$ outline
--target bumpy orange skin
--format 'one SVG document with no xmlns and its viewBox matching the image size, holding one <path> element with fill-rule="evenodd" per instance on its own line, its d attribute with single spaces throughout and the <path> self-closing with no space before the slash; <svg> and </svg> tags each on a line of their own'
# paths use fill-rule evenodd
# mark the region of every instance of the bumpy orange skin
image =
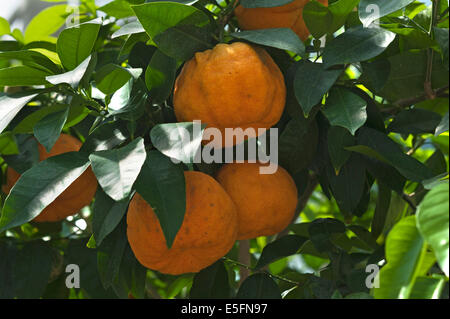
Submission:
<svg viewBox="0 0 450 319">
<path fill-rule="evenodd" d="M 54 222 L 62 220 L 69 216 L 76 214 L 82 208 L 90 204 L 94 196 L 97 189 L 97 181 L 91 169 L 89 168 L 77 179 L 33 220 L 35 222 Z M 45 149 L 42 145 L 38 144 L 40 162 L 50 157 L 65 153 L 79 150 L 82 144 L 78 139 L 66 134 L 61 135 L 49 153 Z M 8 194 L 21 175 L 8 166 L 7 175 L 7 182 L 3 187 L 4 193 Z"/>
<path fill-rule="evenodd" d="M 196 53 L 194 58 L 186 63 L 176 81 L 174 91 L 174 108 L 177 120 L 181 122 L 191 122 L 198 119 L 210 127 L 218 128 L 224 138 L 225 128 L 240 128 L 244 130 L 252 127 L 256 133 L 248 137 L 254 137 L 258 135 L 258 128 L 263 129 L 260 134 L 278 122 L 285 107 L 286 89 L 283 74 L 270 56 L 264 49 L 241 42 L 237 42 L 230 44 L 219 44 L 212 49 Z M 224 145 L 229 146 L 243 142 L 245 138 Z M 218 146 L 215 142 L 211 145 Z"/>
<path fill-rule="evenodd" d="M 239 226 L 238 239 L 241 240 L 255 238 L 261 236 L 269 236 L 278 233 L 287 227 L 294 217 L 298 201 L 298 197 L 296 185 L 287 171 L 279 166 L 277 171 L 273 174 L 260 174 L 259 169 L 262 164 L 244 162 L 246 163 L 234 163 L 224 165 L 219 171 L 217 175 L 217 179 L 232 199 L 236 205 L 238 213 Z"/>
<path fill-rule="evenodd" d="M 240 4 L 235 10 L 235 14 L 238 20 L 240 27 L 244 30 L 251 30 L 275 28 L 291 28 L 303 41 L 307 39 L 310 33 L 303 19 L 303 7 L 311 0 L 296 0 L 283 6 L 268 8 L 245 8 Z M 328 0 L 317 0 L 321 3 L 328 6 Z"/>
<path fill-rule="evenodd" d="M 232 248 L 237 236 L 237 214 L 235 206 L 228 194 L 212 177 L 203 173 L 193 172 L 185 172 L 186 190 L 186 210 L 183 223 L 170 249 L 167 248 L 164 236 L 158 219 L 150 205 L 137 193 L 130 203 L 127 215 L 127 234 L 130 245 L 136 257 L 143 266 L 163 273 L 174 275 L 197 272 L 209 266 L 222 257 Z"/>
</svg>

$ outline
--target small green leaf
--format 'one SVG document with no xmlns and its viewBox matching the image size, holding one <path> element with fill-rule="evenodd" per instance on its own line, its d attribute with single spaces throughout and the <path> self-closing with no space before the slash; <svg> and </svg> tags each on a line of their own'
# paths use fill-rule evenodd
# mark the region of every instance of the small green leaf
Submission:
<svg viewBox="0 0 450 319">
<path fill-rule="evenodd" d="M 5 132 L 0 134 L 0 154 L 5 155 L 15 155 L 19 153 L 19 150 L 13 134 L 10 132 Z"/>
<path fill-rule="evenodd" d="M 95 79 L 97 86 L 97 88 L 105 94 L 111 94 L 118 90 L 122 87 L 132 78 L 137 79 L 140 75 L 142 73 L 142 69 L 132 69 L 124 68 L 120 66 L 113 64 L 107 64 L 97 71 L 95 75 Z"/>
<path fill-rule="evenodd" d="M 332 164 L 336 171 L 339 172 L 340 168 L 347 162 L 351 155 L 351 151 L 347 150 L 344 148 L 352 146 L 356 143 L 356 139 L 350 134 L 348 130 L 342 127 L 336 126 L 331 126 L 328 131 L 328 150 Z"/>
<path fill-rule="evenodd" d="M 112 198 L 117 201 L 125 200 L 130 194 L 134 183 L 139 174 L 146 157 L 146 153 L 143 139 L 140 137 L 121 148 L 110 150 L 99 151 L 90 155 L 89 158 L 92 164 L 92 169 L 104 191 Z"/>
<path fill-rule="evenodd" d="M 81 64 L 71 71 L 64 73 L 56 75 L 48 76 L 46 78 L 47 81 L 55 85 L 63 83 L 69 84 L 72 88 L 76 89 L 86 72 L 88 68 L 91 61 L 91 56 L 88 56 Z"/>
<path fill-rule="evenodd" d="M 59 112 L 55 112 L 48 115 L 44 117 L 38 122 L 36 124 L 33 130 L 36 138 L 45 148 L 49 152 L 59 137 L 64 126 L 67 120 L 69 112 L 69 107 L 65 107 L 67 108 Z"/>
<path fill-rule="evenodd" d="M 174 59 L 166 55 L 158 49 L 153 55 L 147 68 L 145 74 L 145 79 L 146 85 L 150 93 L 151 98 L 156 102 L 162 102 L 166 100 L 171 93 L 175 81 L 177 66 L 177 61 Z"/>
<path fill-rule="evenodd" d="M 0 18 L 0 36 L 2 36 L 10 33 L 11 32 L 9 22 L 5 19 L 1 17 Z"/>
<path fill-rule="evenodd" d="M 23 107 L 37 96 L 39 94 L 35 92 L 19 93 L 9 95 L 4 93 L 0 93 L 0 133 L 4 131 L 4 130 L 15 117 Z"/>
<path fill-rule="evenodd" d="M 66 17 L 73 11 L 65 3 L 60 5 L 56 5 L 45 9 L 35 16 L 28 25 L 25 31 L 25 42 L 28 43 L 35 41 L 46 40 L 53 34 L 59 30 L 63 26 L 66 21 Z"/>
<path fill-rule="evenodd" d="M 344 127 L 353 135 L 362 126 L 363 126 L 367 119 L 367 111 L 366 113 L 367 102 L 359 96 L 344 88 L 335 88 L 330 91 L 323 112 L 329 121 L 331 125 Z"/>
</svg>

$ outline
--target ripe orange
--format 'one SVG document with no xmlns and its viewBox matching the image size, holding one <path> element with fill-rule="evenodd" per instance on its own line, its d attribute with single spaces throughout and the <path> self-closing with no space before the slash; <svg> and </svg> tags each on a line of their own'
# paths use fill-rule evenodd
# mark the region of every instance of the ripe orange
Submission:
<svg viewBox="0 0 450 319">
<path fill-rule="evenodd" d="M 278 233 L 288 226 L 292 220 L 297 207 L 298 197 L 296 185 L 287 171 L 279 166 L 277 171 L 273 174 L 260 174 L 261 163 L 244 163 L 234 163 L 224 165 L 219 171 L 217 175 L 217 179 L 232 199 L 237 207 L 239 226 L 238 239 L 241 240 L 259 237 L 260 236 L 269 236 Z"/>
<path fill-rule="evenodd" d="M 235 14 L 238 20 L 240 27 L 244 30 L 251 30 L 275 28 L 291 28 L 303 41 L 306 40 L 310 33 L 303 19 L 303 9 L 310 0 L 296 0 L 283 6 L 268 8 L 245 8 L 240 4 L 235 10 Z M 319 2 L 325 5 L 328 5 L 328 0 L 319 0 Z"/>
<path fill-rule="evenodd" d="M 62 220 L 69 216 L 76 214 L 82 208 L 90 204 L 95 194 L 97 187 L 97 181 L 91 169 L 89 168 L 77 179 L 33 220 L 36 222 L 54 222 Z M 38 144 L 39 156 L 40 162 L 50 157 L 72 151 L 78 151 L 82 145 L 80 141 L 70 135 L 62 134 L 48 153 L 42 145 Z M 9 166 L 7 172 L 7 183 L 2 186 L 4 193 L 8 194 L 21 175 Z"/>
<path fill-rule="evenodd" d="M 236 42 L 231 44 L 219 44 L 212 49 L 196 53 L 194 58 L 186 63 L 176 81 L 174 92 L 174 109 L 178 122 L 191 122 L 198 119 L 210 127 L 218 128 L 224 138 L 225 128 L 240 128 L 244 131 L 248 128 L 253 128 L 256 134 L 249 134 L 249 137 L 257 137 L 259 128 L 266 130 L 278 122 L 285 107 L 286 91 L 283 75 L 271 57 L 264 49 L 241 42 Z M 224 146 L 230 146 L 243 142 L 246 138 L 243 138 Z M 219 146 L 215 142 L 213 146 Z"/>
<path fill-rule="evenodd" d="M 236 239 L 237 231 L 237 213 L 234 204 L 229 196 L 221 186 L 211 176 L 198 172 L 185 172 L 186 192 L 186 209 L 183 223 L 176 236 L 171 249 L 167 248 L 165 239 L 159 221 L 152 208 L 140 195 L 136 193 L 129 206 L 127 217 L 127 234 L 130 245 L 138 261 L 146 267 L 163 273 L 176 275 L 184 273 L 197 272 L 207 267 L 226 254 L 232 247 Z"/>
</svg>

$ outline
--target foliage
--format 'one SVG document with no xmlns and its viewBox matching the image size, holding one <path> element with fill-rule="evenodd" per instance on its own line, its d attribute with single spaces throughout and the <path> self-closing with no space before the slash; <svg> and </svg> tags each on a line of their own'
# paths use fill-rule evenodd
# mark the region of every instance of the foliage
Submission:
<svg viewBox="0 0 450 319">
<path fill-rule="evenodd" d="M 352 298 L 448 298 L 449 254 L 448 166 L 449 154 L 448 43 L 449 23 L 448 0 L 433 0 L 430 6 L 420 1 L 330 0 L 328 8 L 312 0 L 302 14 L 312 36 L 303 43 L 289 28 L 241 31 L 233 14 L 234 0 L 163 1 L 117 0 L 98 8 L 93 0 L 82 0 L 78 9 L 59 3 L 39 13 L 22 33 L 0 17 L 0 93 L 0 126 L 0 160 L 3 182 L 7 165 L 23 174 L 16 188 L 1 197 L 0 238 L 0 298 Z M 182 170 L 195 169 L 214 176 L 220 165 L 192 162 L 196 152 L 201 146 L 198 135 L 186 147 L 177 128 L 192 130 L 191 123 L 176 124 L 172 103 L 174 81 L 185 61 L 220 42 L 245 41 L 265 47 L 283 72 L 288 90 L 286 108 L 278 127 L 281 162 L 295 180 L 299 193 L 298 219 L 279 235 L 250 239 L 250 263 L 243 264 L 241 241 L 225 257 L 199 273 L 171 276 L 148 270 L 137 261 L 126 239 L 126 209 L 136 190 L 155 205 L 167 242 L 171 243 L 182 222 L 185 206 Z M 93 203 L 74 216 L 58 223 L 37 223 L 30 221 L 45 207 L 91 165 L 100 186 Z M 78 137 L 84 144 L 79 152 L 68 153 L 37 163 L 35 138 L 49 150 L 62 132 Z M 81 272 L 81 288 L 65 289 L 66 266 L 77 263 Z M 245 7 L 282 5 L 291 1 L 241 1 Z M 382 268 L 368 287 L 368 264 Z M 381 17 L 376 21 L 367 6 L 377 3 Z M 68 20 L 73 25 L 57 33 Z M 244 270 L 252 274 L 241 283 Z M 173 164 L 168 157 L 176 158 L 181 163 Z"/>
</svg>

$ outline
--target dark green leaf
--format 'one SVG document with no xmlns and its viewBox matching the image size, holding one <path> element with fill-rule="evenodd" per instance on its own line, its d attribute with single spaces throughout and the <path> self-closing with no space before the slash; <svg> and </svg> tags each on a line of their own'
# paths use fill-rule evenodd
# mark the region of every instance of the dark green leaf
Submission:
<svg viewBox="0 0 450 319">
<path fill-rule="evenodd" d="M 20 51 L 12 51 L 0 52 L 0 61 L 3 60 L 7 61 L 12 60 L 16 60 L 21 61 L 23 65 L 28 66 L 32 68 L 38 69 L 52 74 L 61 72 L 60 71 L 59 67 L 52 62 L 49 58 L 42 54 L 38 52 L 30 50 L 24 50 Z"/>
<path fill-rule="evenodd" d="M 339 172 L 340 168 L 344 165 L 351 156 L 351 152 L 345 149 L 345 147 L 353 146 L 356 142 L 356 139 L 350 134 L 348 130 L 342 127 L 336 126 L 331 126 L 328 131 L 328 150 L 332 164 L 336 171 Z"/>
<path fill-rule="evenodd" d="M 230 298 L 230 287 L 229 283 L 228 274 L 224 264 L 221 259 L 212 265 L 202 270 L 197 274 L 195 275 L 190 293 L 190 298 L 195 299 L 225 299 Z"/>
<path fill-rule="evenodd" d="M 150 93 L 150 96 L 155 103 L 156 103 L 165 101 L 171 93 L 175 81 L 177 66 L 177 61 L 161 52 L 162 51 L 157 50 L 153 55 L 147 68 L 145 75 L 145 79 L 146 85 Z"/>
<path fill-rule="evenodd" d="M 53 146 L 60 136 L 62 130 L 67 120 L 69 112 L 69 108 L 67 106 L 66 109 L 59 112 L 55 112 L 47 115 L 37 122 L 33 130 L 35 136 L 39 143 L 43 145 L 49 153 Z"/>
<path fill-rule="evenodd" d="M 241 299 L 281 299 L 281 295 L 278 286 L 273 279 L 266 274 L 262 273 L 257 273 L 248 277 L 241 285 L 237 294 L 236 298 Z"/>
<path fill-rule="evenodd" d="M 80 151 L 89 154 L 93 152 L 98 151 L 108 150 L 113 148 L 121 144 L 127 140 L 128 134 L 125 126 L 121 123 L 117 121 L 112 122 L 108 122 L 104 123 L 91 132 L 86 141 L 81 148 Z"/>
<path fill-rule="evenodd" d="M 182 167 L 176 165 L 167 157 L 157 151 L 150 151 L 138 177 L 135 184 L 136 190 L 150 205 L 153 209 L 158 218 L 165 237 L 167 246 L 171 247 L 176 235 L 182 224 L 186 208 L 186 192 L 184 174 Z"/>
<path fill-rule="evenodd" d="M 434 133 L 437 127 L 441 121 L 441 116 L 437 113 L 421 109 L 414 108 L 416 109 L 405 110 L 399 113 L 389 125 L 387 129 L 391 132 L 394 132 L 402 134 L 410 134 L 417 135 L 415 134 Z"/>
<path fill-rule="evenodd" d="M 332 234 L 340 233 L 344 233 L 346 229 L 345 225 L 340 221 L 336 219 L 328 218 L 320 218 L 311 222 L 309 225 L 308 231 L 310 239 L 316 249 L 320 252 L 326 251 L 330 249 L 332 245 L 330 238 Z"/>
<path fill-rule="evenodd" d="M 257 263 L 255 267 L 257 270 L 277 260 L 297 253 L 298 251 L 306 241 L 308 239 L 295 235 L 286 235 L 270 243 L 265 246 Z"/>
<path fill-rule="evenodd" d="M 377 238 L 382 234 L 385 224 L 391 200 L 391 190 L 382 183 L 378 182 L 378 196 L 377 200 L 376 207 L 372 221 L 371 229 L 372 237 Z"/>
<path fill-rule="evenodd" d="M 442 52 L 442 56 L 444 64 L 446 65 L 448 71 L 449 65 L 449 29 L 439 28 L 434 27 L 434 31 L 435 37 L 437 42 L 438 42 Z"/>
</svg>

